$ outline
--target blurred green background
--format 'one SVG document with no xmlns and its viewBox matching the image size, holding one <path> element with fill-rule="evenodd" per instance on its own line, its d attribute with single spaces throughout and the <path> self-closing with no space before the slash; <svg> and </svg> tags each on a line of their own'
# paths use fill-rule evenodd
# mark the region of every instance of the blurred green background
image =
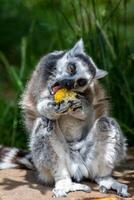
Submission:
<svg viewBox="0 0 134 200">
<path fill-rule="evenodd" d="M 31 73 L 41 56 L 53 50 L 57 50 L 69 48 L 80 38 L 82 37 L 85 43 L 86 51 L 91 55 L 98 67 L 105 69 L 110 73 L 105 79 L 101 81 L 107 89 L 108 94 L 111 98 L 111 115 L 118 119 L 124 133 L 127 137 L 130 145 L 134 145 L 134 69 L 133 65 L 134 61 L 134 56 L 133 52 L 134 46 L 134 11 L 134 0 L 58 0 L 11 0 L 0 0 L 0 143 L 11 146 L 18 146 L 24 148 L 27 146 L 27 137 L 23 125 L 18 104 L 20 96 Z"/>
</svg>

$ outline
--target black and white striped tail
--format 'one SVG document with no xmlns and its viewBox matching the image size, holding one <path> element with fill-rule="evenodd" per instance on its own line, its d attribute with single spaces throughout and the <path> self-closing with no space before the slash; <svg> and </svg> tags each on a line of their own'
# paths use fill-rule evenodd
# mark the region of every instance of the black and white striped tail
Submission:
<svg viewBox="0 0 134 200">
<path fill-rule="evenodd" d="M 0 169 L 18 168 L 21 168 L 34 169 L 34 165 L 33 165 L 31 153 L 27 151 L 15 148 L 4 147 L 0 145 Z"/>
</svg>

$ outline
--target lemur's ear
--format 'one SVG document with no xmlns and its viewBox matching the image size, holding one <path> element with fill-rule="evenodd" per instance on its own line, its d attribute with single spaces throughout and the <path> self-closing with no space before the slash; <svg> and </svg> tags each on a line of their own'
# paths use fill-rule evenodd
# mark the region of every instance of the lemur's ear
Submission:
<svg viewBox="0 0 134 200">
<path fill-rule="evenodd" d="M 69 52 L 69 56 L 73 56 L 84 53 L 84 44 L 82 38 L 74 45 L 74 46 Z"/>
<path fill-rule="evenodd" d="M 108 73 L 107 71 L 96 68 L 96 73 L 95 78 L 98 79 L 105 77 Z"/>
<path fill-rule="evenodd" d="M 95 78 L 98 79 L 105 77 L 108 73 L 107 71 L 103 70 L 98 68 L 91 57 L 89 57 L 91 64 L 95 67 L 96 71 L 96 73 Z"/>
</svg>

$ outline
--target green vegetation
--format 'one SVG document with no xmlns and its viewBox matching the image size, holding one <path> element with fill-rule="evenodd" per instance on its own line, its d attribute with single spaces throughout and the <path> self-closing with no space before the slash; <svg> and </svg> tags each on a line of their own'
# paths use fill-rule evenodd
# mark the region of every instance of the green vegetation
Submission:
<svg viewBox="0 0 134 200">
<path fill-rule="evenodd" d="M 31 72 L 41 56 L 53 50 L 70 48 L 81 36 L 84 40 L 87 52 L 91 55 L 98 67 L 106 69 L 110 74 L 102 81 L 106 88 L 107 88 L 108 96 L 111 96 L 111 102 L 112 106 L 111 113 L 119 122 L 124 132 L 128 138 L 130 144 L 132 144 L 134 137 L 134 92 L 132 89 L 134 85 L 134 72 L 133 67 L 134 55 L 132 54 L 134 46 L 134 42 L 132 36 L 134 11 L 133 13 L 134 1 L 132 0 L 66 0 L 55 0 L 51 1 L 47 0 L 28 0 L 30 1 L 22 0 L 13 0 L 10 2 L 7 0 L 0 0 L 0 84 L 0 143 L 12 146 L 26 147 L 26 135 L 22 123 L 20 115 L 20 110 L 18 106 L 19 99 L 25 85 L 29 77 Z"/>
</svg>

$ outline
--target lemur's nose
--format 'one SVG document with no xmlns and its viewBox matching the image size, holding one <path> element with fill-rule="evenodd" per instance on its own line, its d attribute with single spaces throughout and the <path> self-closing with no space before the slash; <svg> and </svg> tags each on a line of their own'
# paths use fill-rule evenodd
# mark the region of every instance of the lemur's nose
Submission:
<svg viewBox="0 0 134 200">
<path fill-rule="evenodd" d="M 64 87 L 68 89 L 73 89 L 74 87 L 74 80 L 70 79 L 63 79 L 65 80 L 61 80 L 60 84 Z"/>
</svg>

